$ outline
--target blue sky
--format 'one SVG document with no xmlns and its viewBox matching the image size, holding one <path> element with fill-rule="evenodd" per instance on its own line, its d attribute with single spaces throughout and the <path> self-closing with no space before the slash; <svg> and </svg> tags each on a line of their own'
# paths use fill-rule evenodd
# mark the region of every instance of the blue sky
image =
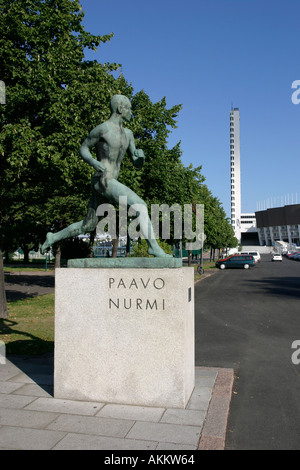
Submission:
<svg viewBox="0 0 300 470">
<path fill-rule="evenodd" d="M 168 107 L 181 103 L 183 107 L 178 117 L 178 128 L 172 132 L 169 142 L 170 147 L 181 141 L 182 161 L 186 165 L 202 166 L 207 186 L 222 202 L 226 213 L 230 216 L 230 177 L 229 114 L 232 105 L 240 109 L 242 184 L 242 212 L 251 212 L 258 209 L 258 204 L 289 202 L 300 202 L 299 174 L 300 152 L 300 105 L 292 104 L 292 83 L 300 78 L 300 0 L 159 0 L 146 1 L 142 0 L 80 0 L 85 13 L 84 24 L 86 30 L 94 34 L 104 35 L 113 32 L 115 37 L 109 42 L 100 46 L 97 52 L 88 52 L 87 58 L 105 62 L 121 63 L 124 77 L 132 84 L 135 94 L 143 89 L 154 103 L 166 96 Z"/>
</svg>

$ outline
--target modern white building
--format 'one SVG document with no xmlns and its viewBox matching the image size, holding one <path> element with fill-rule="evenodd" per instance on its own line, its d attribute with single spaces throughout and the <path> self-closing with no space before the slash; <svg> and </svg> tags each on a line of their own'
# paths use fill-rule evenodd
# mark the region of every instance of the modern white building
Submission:
<svg viewBox="0 0 300 470">
<path fill-rule="evenodd" d="M 230 112 L 230 168 L 231 190 L 231 223 L 236 237 L 240 242 L 241 238 L 241 176 L 240 153 L 240 117 L 239 108 L 232 108 Z"/>
<path fill-rule="evenodd" d="M 241 232 L 242 234 L 248 232 L 257 232 L 256 222 L 256 218 L 255 213 L 242 213 L 241 216 Z"/>
</svg>

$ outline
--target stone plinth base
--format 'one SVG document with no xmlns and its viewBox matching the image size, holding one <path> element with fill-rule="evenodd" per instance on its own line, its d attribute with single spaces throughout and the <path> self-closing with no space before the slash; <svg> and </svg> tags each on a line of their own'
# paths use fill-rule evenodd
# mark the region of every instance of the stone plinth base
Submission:
<svg viewBox="0 0 300 470">
<path fill-rule="evenodd" d="M 194 360 L 194 268 L 152 269 L 121 269 L 69 268 L 56 270 L 55 289 L 55 355 L 54 394 L 55 398 L 162 407 L 185 408 L 194 388 L 195 365 Z"/>
</svg>

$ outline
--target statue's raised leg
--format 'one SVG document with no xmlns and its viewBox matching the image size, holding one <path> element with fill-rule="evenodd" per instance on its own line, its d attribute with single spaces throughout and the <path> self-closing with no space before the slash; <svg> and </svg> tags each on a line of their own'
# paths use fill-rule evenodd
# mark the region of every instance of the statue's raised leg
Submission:
<svg viewBox="0 0 300 470">
<path fill-rule="evenodd" d="M 114 178 L 108 182 L 108 187 L 105 193 L 105 197 L 109 200 L 116 206 L 120 203 L 120 197 L 127 197 L 127 204 L 129 208 L 131 207 L 135 210 L 138 217 L 140 227 L 140 231 L 147 242 L 148 246 L 148 253 L 156 257 L 171 257 L 171 255 L 165 253 L 163 249 L 159 246 L 155 237 L 151 221 L 149 217 L 146 203 L 130 189 L 116 180 Z"/>
<path fill-rule="evenodd" d="M 46 237 L 46 241 L 44 243 L 41 248 L 41 253 L 45 253 L 48 248 L 49 248 L 55 243 L 67 238 L 71 238 L 79 235 L 83 233 L 83 221 L 84 223 L 83 219 L 82 221 L 75 223 L 60 231 L 56 233 L 48 232 Z"/>
<path fill-rule="evenodd" d="M 66 228 L 56 233 L 48 232 L 47 234 L 45 243 L 41 246 L 41 253 L 45 253 L 46 250 L 55 243 L 60 241 L 64 239 L 71 238 L 75 237 L 79 235 L 91 232 L 96 228 L 98 220 L 94 206 L 95 206 L 95 202 L 92 197 L 90 204 L 88 208 L 87 215 L 85 219 L 79 222 L 72 224 Z"/>
</svg>

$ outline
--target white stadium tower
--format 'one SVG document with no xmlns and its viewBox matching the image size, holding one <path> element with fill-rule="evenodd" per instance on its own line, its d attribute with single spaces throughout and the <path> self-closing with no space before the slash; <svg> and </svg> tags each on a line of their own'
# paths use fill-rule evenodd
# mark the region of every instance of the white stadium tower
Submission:
<svg viewBox="0 0 300 470">
<path fill-rule="evenodd" d="M 253 213 L 242 214 L 241 209 L 241 166 L 240 143 L 240 115 L 239 108 L 232 108 L 230 112 L 230 169 L 231 191 L 231 222 L 235 235 L 239 242 L 242 240 L 242 234 L 248 233 L 249 234 L 256 232 L 256 223 L 255 214 Z"/>
</svg>

